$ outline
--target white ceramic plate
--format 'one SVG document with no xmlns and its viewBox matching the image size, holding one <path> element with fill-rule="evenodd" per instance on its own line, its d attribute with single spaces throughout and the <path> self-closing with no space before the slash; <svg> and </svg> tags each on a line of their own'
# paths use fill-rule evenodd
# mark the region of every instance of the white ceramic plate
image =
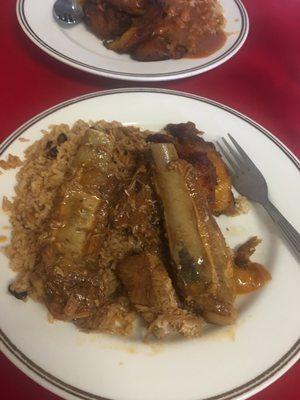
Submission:
<svg viewBox="0 0 300 400">
<path fill-rule="evenodd" d="M 151 344 L 100 334 L 87 334 L 80 332 L 71 324 L 60 322 L 49 324 L 45 307 L 30 301 L 23 303 L 7 293 L 7 285 L 15 274 L 9 269 L 7 259 L 0 254 L 0 348 L 18 367 L 37 382 L 66 399 L 161 400 L 214 400 L 245 399 L 268 385 L 286 371 L 297 359 L 299 352 L 300 313 L 300 269 L 296 261 L 281 241 L 272 223 L 260 207 L 253 204 L 248 214 L 233 218 L 222 217 L 218 219 L 229 244 L 233 246 L 256 234 L 264 239 L 257 251 L 256 258 L 267 265 L 273 277 L 272 281 L 259 292 L 240 298 L 237 305 L 239 317 L 235 327 L 211 327 L 205 331 L 203 337 L 191 340 L 183 338 Z M 159 129 L 171 122 L 195 121 L 199 128 L 205 131 L 207 139 L 215 140 L 229 132 L 239 141 L 262 171 L 269 183 L 271 199 L 294 224 L 299 229 L 300 221 L 295 219 L 299 214 L 300 192 L 296 187 L 299 177 L 299 164 L 295 157 L 271 134 L 244 116 L 225 106 L 203 98 L 178 92 L 155 89 L 124 89 L 91 94 L 68 101 L 44 112 L 31 120 L 10 136 L 0 147 L 1 158 L 5 158 L 9 153 L 21 155 L 29 143 L 17 139 L 21 137 L 33 141 L 41 137 L 40 130 L 52 124 L 66 122 L 71 124 L 80 118 L 87 120 L 103 119 L 120 121 L 125 124 L 135 124 L 143 128 Z M 0 176 L 0 199 L 5 195 L 12 195 L 15 182 L 15 172 L 7 172 Z M 8 231 L 3 228 L 9 222 L 3 211 L 0 215 L 0 235 L 7 235 Z"/>
<path fill-rule="evenodd" d="M 177 79 L 196 75 L 214 68 L 228 60 L 240 49 L 247 37 L 249 26 L 247 14 L 240 0 L 220 0 L 227 21 L 226 30 L 228 38 L 224 46 L 209 57 L 194 59 L 171 60 L 155 62 L 140 62 L 133 60 L 127 55 L 119 55 L 114 52 L 107 50 L 97 38 L 85 28 L 84 23 L 68 29 L 61 28 L 55 21 L 52 14 L 53 0 L 43 0 L 42 5 L 40 0 L 17 0 L 17 12 L 19 23 L 28 37 L 39 47 L 51 56 L 71 66 L 95 74 L 120 79 L 138 81 L 159 81 Z"/>
</svg>

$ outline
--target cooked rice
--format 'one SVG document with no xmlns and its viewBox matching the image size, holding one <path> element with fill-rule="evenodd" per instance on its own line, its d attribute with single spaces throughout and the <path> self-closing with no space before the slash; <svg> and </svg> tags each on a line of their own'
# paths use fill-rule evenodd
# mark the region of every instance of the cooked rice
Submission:
<svg viewBox="0 0 300 400">
<path fill-rule="evenodd" d="M 13 207 L 13 203 L 5 196 L 3 196 L 2 203 L 2 208 L 4 212 L 10 213 L 10 211 L 11 211 Z"/>
<path fill-rule="evenodd" d="M 13 169 L 18 167 L 22 166 L 23 162 L 21 161 L 19 157 L 11 154 L 9 154 L 7 160 L 0 160 L 0 167 L 5 170 Z"/>
</svg>

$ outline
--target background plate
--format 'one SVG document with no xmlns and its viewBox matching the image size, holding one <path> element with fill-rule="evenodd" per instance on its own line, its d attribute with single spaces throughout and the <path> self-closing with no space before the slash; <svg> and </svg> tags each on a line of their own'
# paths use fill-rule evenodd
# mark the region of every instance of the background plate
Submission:
<svg viewBox="0 0 300 400">
<path fill-rule="evenodd" d="M 240 49 L 247 37 L 249 26 L 248 16 L 245 9 L 240 0 L 220 0 L 227 22 L 225 30 L 228 34 L 228 38 L 224 46 L 209 57 L 192 59 L 170 60 L 155 62 L 139 62 L 132 59 L 127 55 L 120 55 L 112 51 L 107 50 L 97 38 L 87 30 L 84 23 L 64 30 L 56 22 L 52 15 L 53 0 L 43 0 L 43 7 L 39 0 L 17 0 L 17 13 L 19 22 L 26 35 L 39 47 L 51 56 L 65 63 L 78 69 L 98 75 L 134 81 L 158 81 L 178 79 L 199 74 L 214 68 L 228 60 Z"/>
</svg>

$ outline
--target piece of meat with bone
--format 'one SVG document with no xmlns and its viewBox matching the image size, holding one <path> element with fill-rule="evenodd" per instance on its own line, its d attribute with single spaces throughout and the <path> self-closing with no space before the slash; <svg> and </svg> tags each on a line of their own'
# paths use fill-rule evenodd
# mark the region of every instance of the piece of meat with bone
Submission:
<svg viewBox="0 0 300 400">
<path fill-rule="evenodd" d="M 233 277 L 233 262 L 231 252 L 226 245 L 225 240 L 209 208 L 206 197 L 195 184 L 197 173 L 193 166 L 184 161 L 179 159 L 174 145 L 170 143 L 166 144 L 153 143 L 151 147 L 154 165 L 154 181 L 156 190 L 163 206 L 165 226 L 176 279 L 182 296 L 187 304 L 192 310 L 202 314 L 207 321 L 218 324 L 229 324 L 235 321 L 236 313 L 234 307 L 235 291 Z"/>
<path fill-rule="evenodd" d="M 189 151 L 184 151 L 185 149 L 178 143 L 177 139 L 169 134 L 157 133 L 148 135 L 146 141 L 150 143 L 173 143 L 179 152 L 181 152 L 180 157 L 181 158 L 187 161 L 194 166 L 197 171 L 197 182 L 196 184 L 199 188 L 204 193 L 207 198 L 210 208 L 213 209 L 215 202 L 216 175 L 216 171 L 213 165 L 207 157 L 206 153 L 200 153 L 194 154 Z M 185 125 L 187 128 L 186 133 L 189 134 L 188 128 L 188 124 L 177 124 L 180 125 Z M 191 130 L 192 138 L 194 135 L 193 130 Z M 193 126 L 195 125 L 191 123 Z"/>
<path fill-rule="evenodd" d="M 130 300 L 136 310 L 149 325 L 148 334 L 153 333 L 157 338 L 162 338 L 171 333 L 179 333 L 185 336 L 198 336 L 201 334 L 202 322 L 201 318 L 179 307 L 179 303 L 170 278 L 161 260 L 156 255 L 146 252 L 140 254 L 127 257 L 117 265 L 117 272 L 124 286 Z"/>
<path fill-rule="evenodd" d="M 102 230 L 108 219 L 108 206 L 114 186 L 110 180 L 113 179 L 109 171 L 115 141 L 113 136 L 103 131 L 88 129 L 84 136 L 65 180 L 58 192 L 47 231 L 40 236 L 41 257 L 31 275 L 31 282 L 38 296 L 41 295 L 51 314 L 56 318 L 60 319 L 75 320 L 93 315 L 102 304 L 111 299 L 118 287 L 118 283 L 112 271 L 99 270 L 97 252 L 90 253 L 90 242 L 98 239 L 98 247 L 101 243 L 97 230 Z"/>
</svg>

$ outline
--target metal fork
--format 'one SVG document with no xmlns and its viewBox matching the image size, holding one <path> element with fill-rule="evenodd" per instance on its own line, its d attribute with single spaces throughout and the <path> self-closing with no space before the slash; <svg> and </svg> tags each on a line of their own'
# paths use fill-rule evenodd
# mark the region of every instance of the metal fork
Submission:
<svg viewBox="0 0 300 400">
<path fill-rule="evenodd" d="M 81 6 L 77 4 L 78 3 L 74 0 L 56 0 L 53 7 L 53 12 L 54 16 L 59 23 L 63 25 L 68 26 L 77 24 L 81 22 L 83 18 L 83 11 Z"/>
<path fill-rule="evenodd" d="M 246 153 L 233 137 L 229 133 L 228 135 L 234 146 L 230 145 L 226 139 L 222 138 L 224 145 L 217 142 L 227 162 L 228 167 L 234 186 L 239 193 L 251 200 L 259 203 L 263 206 L 279 229 L 282 235 L 289 244 L 299 260 L 300 258 L 300 235 L 297 231 L 286 219 L 271 202 L 268 197 L 268 188 L 265 178 Z"/>
</svg>

